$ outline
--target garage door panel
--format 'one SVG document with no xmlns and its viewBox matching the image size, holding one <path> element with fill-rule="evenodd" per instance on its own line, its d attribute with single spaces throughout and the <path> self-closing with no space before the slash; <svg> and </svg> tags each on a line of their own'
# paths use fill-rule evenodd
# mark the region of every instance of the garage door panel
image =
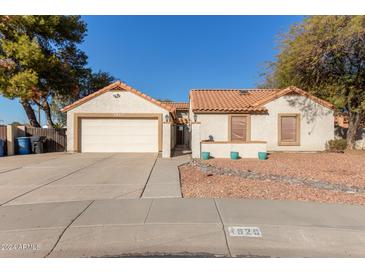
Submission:
<svg viewBox="0 0 365 274">
<path fill-rule="evenodd" d="M 97 136 L 104 136 L 105 132 L 100 129 L 104 129 L 103 130 L 108 126 L 107 130 L 109 135 L 122 136 L 130 136 L 132 132 L 134 136 L 142 135 L 146 135 L 148 136 L 155 135 L 155 131 L 156 125 L 150 125 L 146 126 L 142 125 L 136 126 L 129 126 L 115 125 L 111 126 L 105 125 L 101 125 L 103 126 L 88 126 L 87 130 L 82 131 L 82 134 L 92 136 L 90 135 Z M 123 126 L 123 129 L 119 128 Z"/>
<path fill-rule="evenodd" d="M 135 127 L 139 125 L 150 126 L 152 121 L 152 123 L 154 123 L 158 121 L 155 119 L 144 119 L 146 120 L 138 119 L 103 119 L 99 118 L 97 119 L 84 119 L 82 120 L 84 125 L 95 127 L 106 126 L 114 126 L 119 124 L 119 125 Z"/>
<path fill-rule="evenodd" d="M 131 138 L 132 135 L 134 137 L 132 138 L 141 139 L 145 140 L 145 138 L 153 138 L 157 137 L 156 134 L 144 133 L 139 133 L 135 132 L 134 134 L 130 134 L 127 132 L 122 134 L 120 133 L 115 133 L 112 131 L 107 132 L 107 134 L 104 132 L 100 132 L 100 129 L 98 132 L 94 133 L 86 132 L 88 133 L 83 134 L 83 136 L 92 139 L 100 140 L 101 137 L 105 138 L 109 138 L 112 140 L 118 141 L 118 140 L 122 141 L 126 141 Z"/>
<path fill-rule="evenodd" d="M 81 122 L 81 151 L 84 152 L 158 152 L 158 120 L 148 119 L 83 119 Z"/>
<path fill-rule="evenodd" d="M 87 144 L 83 150 L 82 152 L 109 152 L 114 153 L 112 152 L 131 153 L 139 152 L 144 153 L 153 153 L 157 151 L 159 147 L 152 147 L 148 145 L 129 146 L 119 147 L 114 146 L 116 145 L 104 143 L 101 149 L 100 144 Z"/>
<path fill-rule="evenodd" d="M 114 135 L 108 136 L 100 134 L 98 135 L 84 135 L 84 142 L 91 143 L 97 143 L 101 141 L 105 143 L 107 141 L 114 143 L 118 143 L 116 142 L 128 144 L 139 143 L 139 144 L 157 140 L 154 135 Z M 146 140 L 146 138 L 150 139 L 151 140 Z M 102 140 L 100 139 L 103 138 Z"/>
<path fill-rule="evenodd" d="M 147 136 L 84 136 L 84 144 L 99 144 L 102 142 L 103 145 L 109 144 L 113 144 L 114 145 L 119 146 L 118 143 L 125 145 L 146 145 L 147 141 L 148 141 L 148 144 L 154 142 L 156 143 L 157 139 L 153 136 L 149 136 L 145 135 Z M 147 138 L 150 140 L 145 140 Z M 102 140 L 99 138 L 103 138 Z"/>
</svg>

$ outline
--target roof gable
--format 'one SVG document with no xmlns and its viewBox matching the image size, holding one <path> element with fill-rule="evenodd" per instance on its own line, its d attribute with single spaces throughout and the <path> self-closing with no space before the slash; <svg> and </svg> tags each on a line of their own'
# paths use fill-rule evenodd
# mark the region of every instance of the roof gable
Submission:
<svg viewBox="0 0 365 274">
<path fill-rule="evenodd" d="M 89 95 L 82 98 L 67 106 L 60 110 L 63 112 L 66 112 L 87 102 L 100 95 L 105 93 L 106 92 L 114 90 L 123 90 L 128 91 L 160 107 L 165 109 L 174 114 L 176 109 L 172 106 L 166 104 L 155 99 L 124 83 L 120 81 L 117 81 L 113 83 Z"/>
<path fill-rule="evenodd" d="M 291 86 L 284 89 L 280 90 L 274 94 L 256 102 L 253 106 L 261 106 L 266 104 L 280 97 L 294 93 L 298 95 L 304 96 L 308 98 L 321 105 L 330 109 L 333 109 L 334 107 L 332 104 L 309 93 L 305 91 L 294 86 Z"/>
</svg>

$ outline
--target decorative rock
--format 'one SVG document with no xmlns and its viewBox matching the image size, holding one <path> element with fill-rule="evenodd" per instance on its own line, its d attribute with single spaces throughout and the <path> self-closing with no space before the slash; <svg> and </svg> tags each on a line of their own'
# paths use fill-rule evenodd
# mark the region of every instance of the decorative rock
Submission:
<svg viewBox="0 0 365 274">
<path fill-rule="evenodd" d="M 227 168 L 222 168 L 216 167 L 212 165 L 203 163 L 202 161 L 194 159 L 185 165 L 196 167 L 208 176 L 218 175 L 222 175 L 235 176 L 244 178 L 249 179 L 265 181 L 282 182 L 295 185 L 304 185 L 320 189 L 330 190 L 335 191 L 349 193 L 365 193 L 365 188 L 361 188 L 356 186 L 347 186 L 343 184 L 337 183 L 332 183 L 313 179 L 293 177 L 289 176 L 284 176 L 269 174 L 264 174 L 249 170 L 239 170 Z"/>
</svg>

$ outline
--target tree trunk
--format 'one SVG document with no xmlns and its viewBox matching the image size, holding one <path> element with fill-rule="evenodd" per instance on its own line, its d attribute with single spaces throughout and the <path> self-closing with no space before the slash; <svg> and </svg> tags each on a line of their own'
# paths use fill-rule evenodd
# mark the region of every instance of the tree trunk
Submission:
<svg viewBox="0 0 365 274">
<path fill-rule="evenodd" d="M 48 100 L 43 100 L 42 107 L 42 108 L 45 113 L 47 121 L 47 124 L 48 128 L 54 128 L 54 125 L 51 114 L 51 110 L 48 102 L 46 101 Z"/>
<path fill-rule="evenodd" d="M 355 149 L 355 147 L 356 135 L 360 126 L 362 116 L 358 113 L 351 113 L 350 111 L 349 116 L 349 125 L 347 133 L 347 148 L 351 150 Z"/>
<path fill-rule="evenodd" d="M 40 127 L 40 125 L 37 120 L 34 111 L 29 102 L 30 101 L 24 100 L 20 100 L 20 102 L 24 109 L 29 121 L 30 125 L 34 127 Z"/>
</svg>

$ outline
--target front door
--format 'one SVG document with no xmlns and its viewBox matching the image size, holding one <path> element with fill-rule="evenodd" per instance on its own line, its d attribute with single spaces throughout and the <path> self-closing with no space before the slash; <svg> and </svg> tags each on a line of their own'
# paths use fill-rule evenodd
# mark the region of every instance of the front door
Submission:
<svg viewBox="0 0 365 274">
<path fill-rule="evenodd" d="M 178 125 L 176 128 L 176 144 L 179 145 L 183 145 L 184 143 L 184 126 Z"/>
</svg>

